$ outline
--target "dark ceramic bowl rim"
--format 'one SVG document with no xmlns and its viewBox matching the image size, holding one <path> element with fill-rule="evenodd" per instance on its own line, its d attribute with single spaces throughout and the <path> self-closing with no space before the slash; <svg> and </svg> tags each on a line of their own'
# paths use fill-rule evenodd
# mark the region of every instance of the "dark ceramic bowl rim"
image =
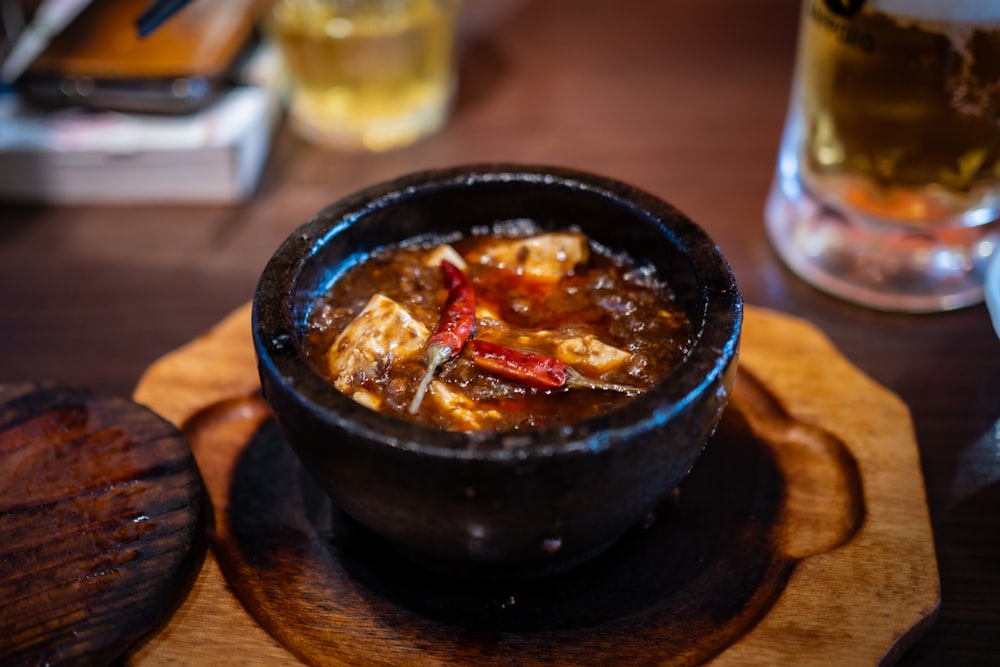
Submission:
<svg viewBox="0 0 1000 667">
<path fill-rule="evenodd" d="M 742 317 L 742 301 L 730 267 L 718 247 L 701 228 L 660 198 L 617 180 L 581 171 L 559 167 L 500 163 L 470 165 L 421 171 L 365 187 L 330 204 L 286 238 L 273 255 L 260 277 L 253 301 L 252 332 L 259 365 L 269 365 L 275 378 L 314 414 L 354 436 L 365 438 L 385 446 L 443 458 L 521 461 L 556 455 L 580 455 L 604 450 L 639 433 L 657 428 L 683 409 L 722 376 L 737 356 Z M 424 192 L 496 182 L 530 184 L 584 191 L 612 200 L 635 215 L 653 221 L 690 260 L 697 273 L 705 304 L 699 320 L 692 322 L 696 335 L 692 349 L 675 370 L 651 389 L 610 412 L 571 424 L 534 430 L 485 434 L 445 431 L 409 422 L 365 408 L 335 388 L 297 352 L 300 324 L 293 311 L 298 277 L 315 252 L 346 228 L 370 214 Z M 374 247 L 405 240 L 401 238 L 378 242 Z M 367 248 L 356 259 L 368 256 Z"/>
</svg>

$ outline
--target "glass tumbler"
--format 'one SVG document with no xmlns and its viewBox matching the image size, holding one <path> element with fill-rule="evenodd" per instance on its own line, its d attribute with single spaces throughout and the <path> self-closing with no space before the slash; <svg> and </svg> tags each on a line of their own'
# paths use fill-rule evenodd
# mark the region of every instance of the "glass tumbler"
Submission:
<svg viewBox="0 0 1000 667">
<path fill-rule="evenodd" d="M 275 0 L 264 20 L 264 29 L 279 46 L 288 79 L 288 111 L 291 128 L 298 134 L 313 143 L 338 149 L 382 151 L 407 145 L 439 130 L 448 120 L 456 86 L 455 37 L 459 0 Z"/>
</svg>

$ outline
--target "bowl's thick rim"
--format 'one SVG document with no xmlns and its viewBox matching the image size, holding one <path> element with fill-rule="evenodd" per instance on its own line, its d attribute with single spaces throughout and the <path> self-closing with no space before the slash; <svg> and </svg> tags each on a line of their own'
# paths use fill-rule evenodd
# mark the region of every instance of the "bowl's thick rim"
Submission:
<svg viewBox="0 0 1000 667">
<path fill-rule="evenodd" d="M 425 455 L 458 459 L 484 459 L 519 462 L 537 457 L 602 451 L 621 441 L 662 426 L 704 392 L 713 391 L 732 364 L 737 361 L 744 306 L 732 270 L 719 248 L 703 229 L 662 199 L 618 180 L 566 167 L 494 163 L 482 163 L 415 172 L 365 187 L 330 204 L 288 236 L 272 256 L 261 275 L 253 298 L 252 333 L 261 374 L 267 373 L 305 410 L 354 437 Z M 523 183 L 588 191 L 657 221 L 665 235 L 702 270 L 698 278 L 706 298 L 693 349 L 665 381 L 609 413 L 569 425 L 536 430 L 484 434 L 442 431 L 375 412 L 338 391 L 297 352 L 297 327 L 291 305 L 296 280 L 312 254 L 360 218 L 421 192 L 494 182 Z"/>
</svg>

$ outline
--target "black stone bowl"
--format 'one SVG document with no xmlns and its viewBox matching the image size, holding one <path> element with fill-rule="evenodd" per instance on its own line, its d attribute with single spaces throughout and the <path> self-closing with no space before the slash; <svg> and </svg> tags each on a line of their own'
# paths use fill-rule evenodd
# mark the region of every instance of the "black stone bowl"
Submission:
<svg viewBox="0 0 1000 667">
<path fill-rule="evenodd" d="M 253 337 L 264 394 L 285 437 L 303 463 L 342 510 L 413 559 L 443 573 L 472 578 L 507 579 L 534 577 L 561 571 L 597 555 L 647 516 L 690 470 L 719 421 L 735 377 L 743 304 L 728 263 L 704 231 L 666 202 L 618 181 L 560 168 L 508 165 L 476 165 L 416 173 L 366 188 L 327 207 L 283 242 L 263 271 L 253 302 Z M 652 266 L 673 287 L 697 334 L 693 348 L 676 370 L 650 390 L 606 414 L 560 427 L 485 435 L 443 431 L 416 425 L 369 410 L 336 390 L 302 357 L 303 328 L 316 295 L 350 266 L 362 261 L 373 249 L 419 235 L 455 233 L 516 219 L 530 219 L 548 231 L 576 226 L 596 242 Z"/>
</svg>

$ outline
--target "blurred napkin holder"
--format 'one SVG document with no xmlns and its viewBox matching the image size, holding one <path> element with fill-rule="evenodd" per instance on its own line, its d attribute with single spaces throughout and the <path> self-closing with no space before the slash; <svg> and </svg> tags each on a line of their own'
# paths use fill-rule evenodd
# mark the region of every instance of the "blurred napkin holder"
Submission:
<svg viewBox="0 0 1000 667">
<path fill-rule="evenodd" d="M 70 41 L 54 42 L 11 90 L 0 94 L 0 200 L 63 204 L 238 203 L 254 193 L 270 149 L 272 134 L 280 118 L 281 78 L 277 55 L 270 44 L 249 42 L 254 48 L 242 53 L 252 28 L 245 17 L 239 21 L 242 28 L 225 32 L 235 39 L 224 48 L 206 37 L 197 39 L 177 32 L 198 19 L 209 25 L 204 7 L 212 4 L 212 16 L 248 8 L 257 0 L 196 0 L 146 39 L 164 38 L 171 46 L 125 64 L 139 42 L 134 25 L 120 27 L 101 38 L 119 42 L 92 45 L 91 35 L 79 29 L 93 19 L 90 9 L 112 5 L 116 21 L 134 20 L 148 0 L 96 0 L 60 37 Z M 170 96 L 169 89 L 188 85 L 202 75 L 212 89 L 197 97 Z M 40 95 L 25 92 L 27 83 L 44 81 L 50 75 L 60 90 Z M 179 59 L 173 57 L 179 43 L 206 47 Z M 103 92 L 84 99 L 74 93 L 74 86 L 90 86 Z M 95 54 L 117 52 L 119 56 L 105 62 Z M 71 41 L 77 48 L 63 51 Z"/>
</svg>

